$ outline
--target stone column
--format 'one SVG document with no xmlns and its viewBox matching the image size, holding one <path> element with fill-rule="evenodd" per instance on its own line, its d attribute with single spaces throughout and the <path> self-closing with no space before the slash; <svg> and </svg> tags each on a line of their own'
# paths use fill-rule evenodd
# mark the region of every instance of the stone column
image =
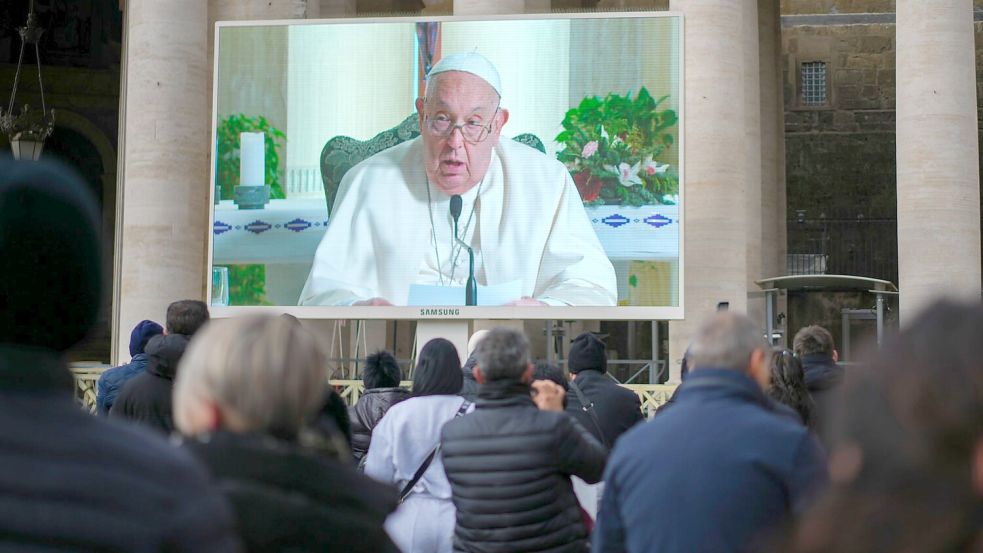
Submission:
<svg viewBox="0 0 983 553">
<path fill-rule="evenodd" d="M 754 0 L 672 0 L 669 8 L 684 13 L 685 69 L 684 93 L 685 97 L 685 233 L 684 288 L 685 320 L 670 322 L 670 379 L 678 382 L 681 359 L 696 327 L 705 317 L 713 313 L 718 302 L 727 301 L 733 310 L 745 312 L 747 303 L 747 210 L 744 203 L 747 183 L 745 139 L 746 106 L 742 95 L 745 72 L 743 25 L 744 4 Z"/>
<path fill-rule="evenodd" d="M 779 0 L 762 0 L 758 5 L 759 61 L 760 73 L 761 178 L 762 182 L 761 199 L 761 250 L 762 276 L 766 278 L 784 275 L 786 271 L 786 211 L 784 167 L 785 163 L 784 144 L 784 107 L 781 64 L 781 34 Z"/>
<path fill-rule="evenodd" d="M 204 299 L 205 241 L 208 216 L 209 142 L 208 110 L 207 5 L 199 0 L 129 0 L 126 4 L 125 45 L 121 149 L 123 158 L 121 186 L 117 202 L 121 208 L 117 231 L 117 275 L 114 302 L 113 343 L 117 361 L 129 359 L 128 338 L 132 327 L 143 318 L 164 322 L 166 306 L 177 299 Z"/>
<path fill-rule="evenodd" d="M 551 0 L 453 0 L 453 15 L 489 15 L 535 13 L 546 13 L 551 11 Z"/>
<path fill-rule="evenodd" d="M 973 7 L 973 0 L 905 0 L 897 2 L 897 74 L 910 77 L 897 79 L 897 174 L 900 316 L 904 324 L 934 300 L 944 297 L 979 302 L 981 289 L 980 197 Z"/>
<path fill-rule="evenodd" d="M 764 298 L 755 282 L 763 277 L 763 236 L 762 209 L 763 193 L 761 108 L 760 103 L 761 91 L 758 10 L 758 2 L 742 2 L 742 28 L 744 44 L 743 50 L 745 71 L 743 83 L 745 116 L 746 116 L 744 137 L 746 181 L 745 203 L 747 220 L 746 263 L 746 274 L 748 295 L 747 304 L 747 314 L 754 321 L 760 324 L 761 328 L 765 328 L 765 309 Z"/>
</svg>

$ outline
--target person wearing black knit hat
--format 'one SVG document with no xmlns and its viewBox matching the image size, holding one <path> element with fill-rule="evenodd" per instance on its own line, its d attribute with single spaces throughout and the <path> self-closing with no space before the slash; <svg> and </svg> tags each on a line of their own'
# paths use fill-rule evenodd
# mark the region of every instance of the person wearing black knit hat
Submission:
<svg viewBox="0 0 983 553">
<path fill-rule="evenodd" d="M 84 182 L 67 168 L 46 162 L 0 162 L 0 259 L 4 259 L 4 275 L 0 282 L 0 433 L 5 441 L 0 454 L 0 550 L 38 550 L 58 546 L 77 551 L 239 551 L 230 508 L 212 485 L 205 471 L 188 453 L 176 450 L 164 440 L 137 429 L 86 414 L 73 400 L 73 379 L 63 360 L 63 353 L 86 336 L 96 320 L 101 294 L 100 246 L 98 209 Z"/>
<path fill-rule="evenodd" d="M 603 341 L 591 332 L 585 332 L 575 338 L 570 345 L 567 362 L 571 378 L 565 410 L 610 450 L 619 436 L 643 419 L 639 397 L 635 393 L 621 386 L 607 374 L 607 362 L 606 347 Z M 598 503 L 603 484 L 592 485 L 573 479 L 574 489 L 583 507 L 592 518 L 596 518 Z"/>
<path fill-rule="evenodd" d="M 568 356 L 567 365 L 572 378 L 566 411 L 572 415 L 600 441 L 610 448 L 623 433 L 643 419 L 640 401 L 636 394 L 620 385 L 606 374 L 607 370 L 606 345 L 592 332 L 585 332 L 574 339 L 571 343 Z"/>
</svg>

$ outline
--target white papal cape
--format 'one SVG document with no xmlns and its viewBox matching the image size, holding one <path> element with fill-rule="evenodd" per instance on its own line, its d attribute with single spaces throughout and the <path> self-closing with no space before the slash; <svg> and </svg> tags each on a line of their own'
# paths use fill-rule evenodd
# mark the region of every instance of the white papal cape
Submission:
<svg viewBox="0 0 983 553">
<path fill-rule="evenodd" d="M 524 144 L 503 137 L 495 147 L 477 201 L 477 242 L 473 245 L 483 264 L 478 280 L 479 286 L 521 282 L 521 296 L 529 296 L 553 305 L 594 306 L 615 306 L 617 299 L 616 275 L 593 230 L 576 187 L 563 164 Z M 313 267 L 300 297 L 300 305 L 344 305 L 374 297 L 383 297 L 395 305 L 407 305 L 410 285 L 421 281 L 421 268 L 433 250 L 431 213 L 433 194 L 423 166 L 423 140 L 418 137 L 372 156 L 352 168 L 343 178 L 330 217 L 328 227 L 316 252 Z"/>
</svg>

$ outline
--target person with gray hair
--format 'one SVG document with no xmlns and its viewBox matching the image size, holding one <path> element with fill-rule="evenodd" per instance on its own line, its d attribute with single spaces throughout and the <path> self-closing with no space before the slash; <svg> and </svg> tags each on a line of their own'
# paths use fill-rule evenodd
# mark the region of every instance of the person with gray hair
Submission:
<svg viewBox="0 0 983 553">
<path fill-rule="evenodd" d="M 474 413 L 449 422 L 444 426 L 441 439 L 443 460 L 458 515 L 453 541 L 455 551 L 529 552 L 534 551 L 581 552 L 589 550 L 588 534 L 570 479 L 573 474 L 592 484 L 600 479 L 607 456 L 605 448 L 573 418 L 563 412 L 564 388 L 548 380 L 533 381 L 528 342 L 524 335 L 516 330 L 497 328 L 488 333 L 477 345 L 474 375 L 479 384 L 477 406 Z"/>
<path fill-rule="evenodd" d="M 382 529 L 385 517 L 396 508 L 396 491 L 357 472 L 353 467 L 303 447 L 297 440 L 303 425 L 321 406 L 327 375 L 327 360 L 314 338 L 294 319 L 270 316 L 254 316 L 208 324 L 190 345 L 175 381 L 174 412 L 176 426 L 186 438 L 183 445 L 204 462 L 234 508 L 241 536 L 249 551 L 296 550 L 397 551 Z"/>
<path fill-rule="evenodd" d="M 744 315 L 721 311 L 700 326 L 690 348 L 691 374 L 678 390 L 674 405 L 651 421 L 626 432 L 615 447 L 603 479 L 606 484 L 594 537 L 594 550 L 604 552 L 625 551 L 675 553 L 698 551 L 731 552 L 756 550 L 768 533 L 777 529 L 790 514 L 802 511 L 826 483 L 825 452 L 806 427 L 776 412 L 773 403 L 766 395 L 770 377 L 770 349 L 757 325 Z"/>
</svg>

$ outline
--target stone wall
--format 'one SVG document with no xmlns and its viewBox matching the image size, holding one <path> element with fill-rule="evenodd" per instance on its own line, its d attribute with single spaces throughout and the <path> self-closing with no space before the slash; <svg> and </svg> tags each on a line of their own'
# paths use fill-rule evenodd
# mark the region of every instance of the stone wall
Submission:
<svg viewBox="0 0 983 553">
<path fill-rule="evenodd" d="M 863 212 L 868 217 L 895 217 L 895 177 L 894 112 L 895 90 L 894 24 L 867 25 L 787 26 L 783 29 L 784 79 L 785 84 L 786 164 L 789 215 L 804 209 L 810 217 L 825 213 Z M 801 64 L 816 61 L 826 62 L 829 104 L 817 107 L 804 106 L 801 97 L 799 69 Z"/>
<path fill-rule="evenodd" d="M 781 0 L 781 14 L 786 15 L 864 13 L 895 13 L 895 0 Z"/>
</svg>

